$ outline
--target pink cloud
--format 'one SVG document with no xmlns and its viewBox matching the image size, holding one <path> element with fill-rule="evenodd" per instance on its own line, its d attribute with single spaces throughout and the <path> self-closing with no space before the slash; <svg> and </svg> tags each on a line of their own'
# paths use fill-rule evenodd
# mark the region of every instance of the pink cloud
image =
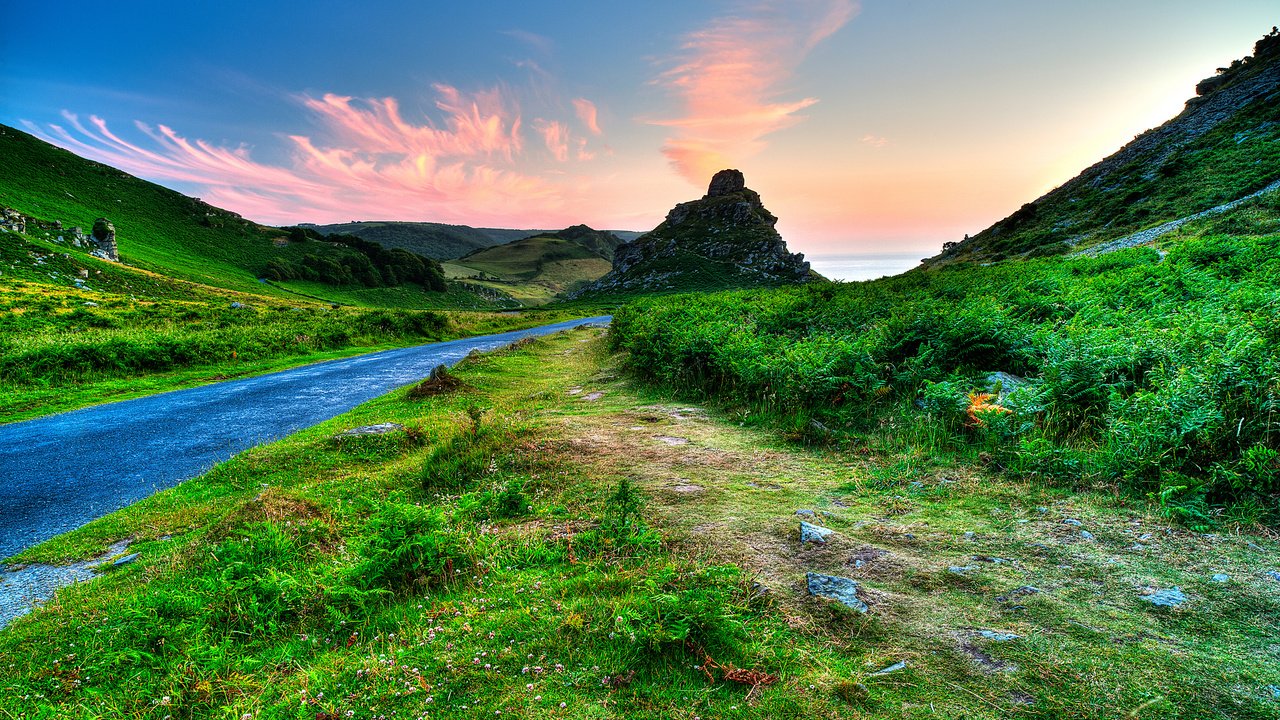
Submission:
<svg viewBox="0 0 1280 720">
<path fill-rule="evenodd" d="M 545 145 L 558 162 L 566 162 L 569 157 L 570 132 L 567 126 L 557 121 L 537 120 L 534 125 L 535 129 L 542 135 Z"/>
<path fill-rule="evenodd" d="M 872 134 L 865 134 L 859 141 L 863 143 L 878 148 L 884 147 L 890 144 L 890 140 L 885 137 Z"/>
<path fill-rule="evenodd" d="M 655 80 L 683 102 L 684 114 L 676 118 L 650 122 L 672 128 L 673 132 L 662 150 L 678 173 L 697 184 L 703 183 L 717 170 L 732 166 L 765 148 L 763 137 L 796 124 L 803 118 L 796 113 L 818 102 L 815 97 L 779 102 L 785 83 L 805 57 L 817 45 L 853 18 L 859 8 L 853 0 L 765 0 L 740 14 L 719 18 L 703 29 L 686 35 L 679 64 L 663 73 Z"/>
<path fill-rule="evenodd" d="M 578 117 L 582 123 L 592 135 L 598 136 L 602 135 L 602 131 L 598 123 L 598 110 L 594 103 L 584 98 L 577 98 L 572 101 L 576 110 Z"/>
<path fill-rule="evenodd" d="M 184 137 L 166 125 L 135 124 L 143 143 L 123 139 L 96 115 L 81 123 L 80 117 L 64 111 L 65 124 L 26 125 L 38 136 L 77 153 L 151 180 L 177 182 L 193 188 L 204 200 L 262 222 L 276 223 L 345 221 L 350 219 L 409 218 L 473 224 L 510 224 L 551 227 L 583 220 L 573 214 L 582 190 L 580 177 L 568 182 L 558 173 L 537 171 L 538 161 L 524 156 L 524 128 L 518 103 L 501 88 L 467 93 L 448 85 L 433 85 L 440 120 L 408 121 L 394 98 L 360 99 L 330 94 L 297 98 L 318 123 L 316 134 L 286 136 L 290 157 L 279 165 L 256 161 L 247 146 L 223 147 Z M 583 141 L 571 137 L 566 122 L 540 119 L 533 128 L 558 162 L 591 159 Z"/>
</svg>

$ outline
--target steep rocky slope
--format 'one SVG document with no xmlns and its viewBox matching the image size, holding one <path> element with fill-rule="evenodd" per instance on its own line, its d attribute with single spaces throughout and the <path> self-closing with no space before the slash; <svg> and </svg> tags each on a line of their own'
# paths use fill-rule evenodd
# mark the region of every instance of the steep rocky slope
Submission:
<svg viewBox="0 0 1280 720">
<path fill-rule="evenodd" d="M 1177 117 L 1140 135 L 1117 152 L 1083 171 L 1080 175 L 963 242 L 947 243 L 942 253 L 925 261 L 926 267 L 962 262 L 991 262 L 1013 257 L 1060 254 L 1112 243 L 1177 220 L 1210 210 L 1264 190 L 1280 179 L 1280 32 L 1274 30 L 1255 44 L 1254 55 L 1236 61 L 1197 85 L 1197 94 Z M 1150 234 L 1135 236 L 1139 242 Z"/>
<path fill-rule="evenodd" d="M 623 293 L 744 287 L 802 282 L 814 276 L 801 254 L 790 253 L 775 227 L 777 218 L 765 208 L 758 193 L 746 187 L 743 173 L 732 169 L 719 171 L 712 179 L 707 194 L 700 199 L 676 205 L 657 228 L 635 240 L 616 247 L 612 272 L 578 292 L 579 296 Z"/>
</svg>

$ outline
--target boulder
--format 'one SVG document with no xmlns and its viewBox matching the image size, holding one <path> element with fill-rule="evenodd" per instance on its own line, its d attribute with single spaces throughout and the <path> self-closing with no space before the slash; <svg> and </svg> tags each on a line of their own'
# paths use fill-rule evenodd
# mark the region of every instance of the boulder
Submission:
<svg viewBox="0 0 1280 720">
<path fill-rule="evenodd" d="M 113 261 L 119 262 L 118 249 L 116 239 L 116 232 L 112 223 L 107 218 L 101 217 L 95 220 L 91 236 L 92 240 L 96 247 L 92 254 Z"/>
<path fill-rule="evenodd" d="M 865 613 L 869 611 L 869 606 L 859 596 L 859 583 L 849 578 L 808 572 L 806 576 L 809 595 L 831 599 L 860 613 Z"/>
<path fill-rule="evenodd" d="M 800 521 L 800 539 L 802 544 L 807 543 L 826 544 L 828 536 L 832 535 L 834 531 L 828 528 L 823 527 L 804 521 Z"/>
</svg>

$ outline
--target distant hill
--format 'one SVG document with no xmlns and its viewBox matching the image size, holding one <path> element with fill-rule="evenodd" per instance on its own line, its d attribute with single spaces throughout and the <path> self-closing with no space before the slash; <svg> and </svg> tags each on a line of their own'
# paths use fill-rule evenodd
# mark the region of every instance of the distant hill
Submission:
<svg viewBox="0 0 1280 720">
<path fill-rule="evenodd" d="M 528 237 L 551 232 L 547 230 L 484 228 L 428 222 L 361 221 L 348 223 L 323 225 L 307 224 L 302 225 L 325 234 L 339 233 L 355 235 L 390 248 L 399 248 L 440 260 L 447 260 L 461 257 L 477 250 L 502 244 Z M 643 233 L 632 231 L 613 231 L 622 240 L 633 239 Z"/>
<path fill-rule="evenodd" d="M 805 281 L 815 277 L 802 255 L 790 253 L 774 226 L 778 219 L 764 207 L 758 194 L 746 187 L 742 173 L 736 170 L 722 170 L 712 178 L 707 194 L 701 199 L 680 204 L 671 210 L 662 224 L 637 239 L 616 247 L 613 268 L 608 274 L 574 294 L 575 297 L 694 290 L 708 290 L 776 285 Z"/>
<path fill-rule="evenodd" d="M 944 246 L 944 252 L 925 261 L 925 268 L 960 262 L 991 262 L 1009 258 L 1105 250 L 1150 242 L 1196 213 L 1235 210 L 1227 204 L 1275 186 L 1280 180 L 1280 33 L 1274 31 L 1256 43 L 1253 55 L 1234 62 L 1197 85 L 1197 94 L 1177 117 L 1136 137 L 1119 151 L 1083 171 L 1080 175 L 975 235 Z"/>
<path fill-rule="evenodd" d="M 445 263 L 445 270 L 450 277 L 488 283 L 529 304 L 542 304 L 565 292 L 572 291 L 609 273 L 614 248 L 622 244 L 620 239 L 614 234 L 579 225 L 556 232 L 538 234 L 500 245 L 476 250 L 464 256 Z"/>
</svg>

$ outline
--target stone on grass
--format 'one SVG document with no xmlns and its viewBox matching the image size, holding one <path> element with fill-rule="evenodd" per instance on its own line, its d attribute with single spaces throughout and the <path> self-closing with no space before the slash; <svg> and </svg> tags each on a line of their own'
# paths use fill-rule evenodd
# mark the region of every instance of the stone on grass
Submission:
<svg viewBox="0 0 1280 720">
<path fill-rule="evenodd" d="M 343 438 L 389 434 L 398 431 L 404 430 L 404 426 L 398 423 L 382 423 L 350 429 L 336 435 L 334 439 Z"/>
<path fill-rule="evenodd" d="M 804 521 L 800 521 L 800 540 L 802 544 L 812 542 L 812 543 L 825 544 L 828 538 L 834 531 L 830 529 L 809 523 Z"/>
<path fill-rule="evenodd" d="M 795 511 L 795 515 L 803 517 L 815 517 L 815 511 L 810 509 L 798 509 Z"/>
<path fill-rule="evenodd" d="M 971 571 L 978 569 L 977 566 L 968 565 L 970 566 L 952 566 L 948 567 L 948 572 L 957 575 L 965 575 Z"/>
<path fill-rule="evenodd" d="M 1083 539 L 1088 540 L 1094 539 L 1094 535 L 1089 531 L 1085 530 L 1081 530 L 1080 535 Z"/>
<path fill-rule="evenodd" d="M 1013 633 L 1004 633 L 988 630 L 981 630 L 978 634 L 983 638 L 997 642 L 1005 642 L 1021 638 L 1020 635 Z"/>
<path fill-rule="evenodd" d="M 900 661 L 875 672 L 869 674 L 872 676 L 883 675 L 899 671 L 905 669 L 906 665 L 905 661 Z"/>
<path fill-rule="evenodd" d="M 1222 573 L 1216 573 L 1212 575 L 1211 580 L 1216 583 L 1225 583 L 1230 580 L 1230 576 L 1226 574 Z"/>
<path fill-rule="evenodd" d="M 858 595 L 859 583 L 849 578 L 809 572 L 806 574 L 808 591 L 810 595 L 832 599 L 847 607 L 861 613 L 866 613 L 869 609 L 868 605 Z"/>
<path fill-rule="evenodd" d="M 1066 524 L 1079 527 L 1083 524 L 1080 520 L 1072 518 L 1068 518 L 1063 520 L 1063 524 Z"/>
<path fill-rule="evenodd" d="M 1172 588 L 1161 589 L 1148 595 L 1144 595 L 1140 599 L 1151 604 L 1162 607 L 1176 607 L 1188 601 L 1187 596 L 1177 587 Z"/>
<path fill-rule="evenodd" d="M 1272 579 L 1280 582 L 1280 572 L 1272 570 L 1266 572 L 1266 575 Z"/>
<path fill-rule="evenodd" d="M 140 553 L 135 552 L 118 558 L 113 561 L 112 565 L 117 567 L 132 563 L 140 557 Z"/>
</svg>

